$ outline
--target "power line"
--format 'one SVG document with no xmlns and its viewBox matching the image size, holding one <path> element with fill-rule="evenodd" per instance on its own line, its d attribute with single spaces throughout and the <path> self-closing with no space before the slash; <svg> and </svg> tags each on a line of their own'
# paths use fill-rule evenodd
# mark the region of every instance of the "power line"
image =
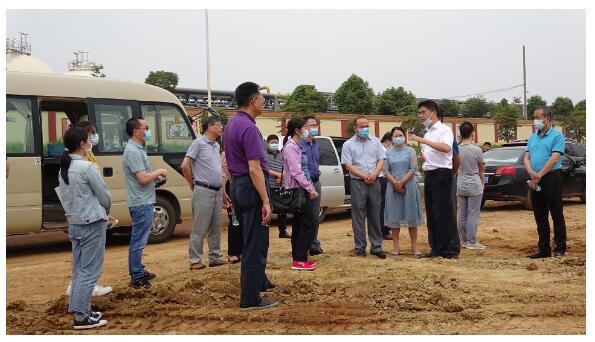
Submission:
<svg viewBox="0 0 595 342">
<path fill-rule="evenodd" d="M 507 91 L 517 88 L 524 86 L 522 85 L 524 84 L 520 84 L 518 85 L 512 86 L 505 88 L 490 90 L 484 92 L 472 94 L 458 96 L 448 97 L 444 99 L 452 99 L 463 98 L 467 97 L 478 96 L 495 93 Z"/>
</svg>

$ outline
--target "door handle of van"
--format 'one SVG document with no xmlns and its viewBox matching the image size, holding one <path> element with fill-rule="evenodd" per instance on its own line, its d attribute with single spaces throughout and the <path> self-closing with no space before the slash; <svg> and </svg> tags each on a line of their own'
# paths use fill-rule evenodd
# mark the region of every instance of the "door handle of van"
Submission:
<svg viewBox="0 0 595 342">
<path fill-rule="evenodd" d="M 337 175 L 342 174 L 342 171 L 340 170 L 335 170 L 334 169 L 333 174 Z"/>
<path fill-rule="evenodd" d="M 103 176 L 106 177 L 112 177 L 113 175 L 113 168 L 109 167 L 105 168 L 103 168 Z"/>
</svg>

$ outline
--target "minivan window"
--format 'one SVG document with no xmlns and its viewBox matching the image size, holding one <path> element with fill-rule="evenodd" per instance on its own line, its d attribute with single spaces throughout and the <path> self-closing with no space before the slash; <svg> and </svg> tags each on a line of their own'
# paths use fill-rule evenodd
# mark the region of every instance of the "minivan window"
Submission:
<svg viewBox="0 0 595 342">
<path fill-rule="evenodd" d="M 7 97 L 6 102 L 6 154 L 34 154 L 34 138 L 32 120 L 32 103 L 31 99 Z"/>
<path fill-rule="evenodd" d="M 186 152 L 192 141 L 192 136 L 187 124 L 182 115 L 181 111 L 173 105 L 161 104 L 151 105 L 147 104 L 141 106 L 141 111 L 144 118 L 150 117 L 151 119 L 147 121 L 153 132 L 153 149 L 149 149 L 150 152 L 169 153 L 177 153 Z"/>
<path fill-rule="evenodd" d="M 123 152 L 126 144 L 129 138 L 126 133 L 125 129 L 127 120 L 132 117 L 132 104 L 94 104 L 94 111 L 97 124 L 98 133 L 102 139 L 98 147 L 99 152 Z"/>
<path fill-rule="evenodd" d="M 322 138 L 316 140 L 320 145 L 320 165 L 330 166 L 334 166 L 339 164 L 335 151 L 333 144 L 327 139 Z"/>
</svg>

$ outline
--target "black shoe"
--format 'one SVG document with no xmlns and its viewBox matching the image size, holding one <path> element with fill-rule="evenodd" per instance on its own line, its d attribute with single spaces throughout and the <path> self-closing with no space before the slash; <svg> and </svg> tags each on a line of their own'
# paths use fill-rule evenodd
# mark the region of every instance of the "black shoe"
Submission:
<svg viewBox="0 0 595 342">
<path fill-rule="evenodd" d="M 318 249 L 312 249 L 309 251 L 309 255 L 312 256 L 323 254 L 323 252 L 322 248 Z"/>
<path fill-rule="evenodd" d="M 386 240 L 392 240 L 392 238 L 391 234 L 387 234 L 385 235 L 384 235 L 383 239 Z"/>
<path fill-rule="evenodd" d="M 455 259 L 455 260 L 459 258 L 459 257 L 460 256 L 456 255 L 452 254 L 454 255 L 447 255 L 442 258 L 447 259 Z"/>
<path fill-rule="evenodd" d="M 151 273 L 147 271 L 145 271 L 143 275 L 143 278 L 148 281 L 152 280 L 156 278 L 156 274 Z"/>
<path fill-rule="evenodd" d="M 84 321 L 77 321 L 75 318 L 74 321 L 73 328 L 76 330 L 90 329 L 103 326 L 107 324 L 107 320 L 101 320 L 97 318 L 91 316 L 87 316 L 82 320 Z"/>
<path fill-rule="evenodd" d="M 563 257 L 565 255 L 565 251 L 556 251 L 554 254 L 555 257 Z"/>
<path fill-rule="evenodd" d="M 273 307 L 278 306 L 278 301 L 271 299 L 263 298 L 260 304 L 252 306 L 246 306 L 244 307 L 240 306 L 240 310 L 242 311 L 246 311 L 264 309 Z"/>
<path fill-rule="evenodd" d="M 381 251 L 382 252 L 371 252 L 370 254 L 375 256 L 381 259 L 386 259 L 387 257 L 385 253 Z"/>
<path fill-rule="evenodd" d="M 102 317 L 102 313 L 98 311 L 97 312 L 91 311 L 88 314 L 88 316 L 92 317 L 98 320 L 100 320 Z"/>
<path fill-rule="evenodd" d="M 546 258 L 551 257 L 551 253 L 545 253 L 540 252 L 527 256 L 527 258 L 531 259 L 535 259 Z"/>
<path fill-rule="evenodd" d="M 356 257 L 366 257 L 366 253 L 362 251 L 356 251 L 355 254 Z"/>
<path fill-rule="evenodd" d="M 291 238 L 291 234 L 290 236 L 286 231 L 287 230 L 281 230 L 280 228 L 279 234 L 279 238 Z"/>
<path fill-rule="evenodd" d="M 434 259 L 435 258 L 440 257 L 436 254 L 431 252 L 420 256 L 420 258 Z"/>
<path fill-rule="evenodd" d="M 143 288 L 144 289 L 148 289 L 152 287 L 152 286 L 149 281 L 144 278 L 140 278 L 140 279 L 133 280 L 131 281 L 129 286 L 135 289 L 139 289 Z"/>
<path fill-rule="evenodd" d="M 269 281 L 267 281 L 263 288 L 260 292 L 262 293 L 267 292 L 272 292 L 277 286 L 277 285 Z"/>
</svg>

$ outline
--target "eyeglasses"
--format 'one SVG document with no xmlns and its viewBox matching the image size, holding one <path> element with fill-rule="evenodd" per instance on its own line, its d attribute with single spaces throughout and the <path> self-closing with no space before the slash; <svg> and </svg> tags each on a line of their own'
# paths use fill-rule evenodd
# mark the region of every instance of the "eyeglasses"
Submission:
<svg viewBox="0 0 595 342">
<path fill-rule="evenodd" d="M 143 130 L 148 131 L 150 129 L 149 126 L 144 126 L 146 127 L 142 127 L 135 129 L 138 130 L 145 129 Z"/>
</svg>

